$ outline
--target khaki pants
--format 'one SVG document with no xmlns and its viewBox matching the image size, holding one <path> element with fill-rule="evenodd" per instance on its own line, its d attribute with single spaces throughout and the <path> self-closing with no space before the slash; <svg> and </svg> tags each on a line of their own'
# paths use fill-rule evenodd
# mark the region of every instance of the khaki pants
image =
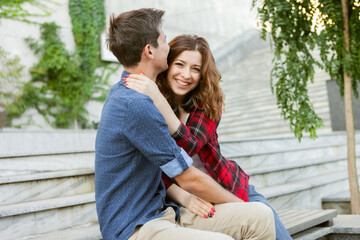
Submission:
<svg viewBox="0 0 360 240">
<path fill-rule="evenodd" d="M 205 219 L 194 214 L 185 208 L 181 208 L 180 222 L 175 222 L 175 212 L 171 207 L 167 208 L 167 212 L 160 218 L 155 219 L 148 222 L 142 226 L 137 228 L 133 235 L 128 240 L 186 240 L 190 239 L 199 240 L 219 240 L 242 239 L 264 239 L 268 240 L 275 239 L 275 234 L 274 217 L 271 209 L 262 203 L 254 202 L 249 203 L 228 203 L 215 205 L 216 212 L 213 218 Z"/>
</svg>

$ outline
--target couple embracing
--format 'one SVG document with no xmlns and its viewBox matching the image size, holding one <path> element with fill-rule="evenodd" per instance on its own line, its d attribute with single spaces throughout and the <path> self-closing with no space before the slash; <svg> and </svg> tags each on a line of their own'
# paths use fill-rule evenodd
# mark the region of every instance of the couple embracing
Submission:
<svg viewBox="0 0 360 240">
<path fill-rule="evenodd" d="M 262 195 L 256 192 L 254 186 L 249 184 L 249 176 L 233 161 L 227 159 L 221 154 L 216 131 L 221 117 L 223 102 L 223 94 L 219 84 L 221 77 L 208 44 L 204 38 L 192 35 L 181 35 L 171 40 L 168 44 L 162 28 L 162 18 L 165 11 L 154 9 L 139 9 L 111 16 L 107 42 L 109 48 L 124 68 L 121 78 L 111 89 L 104 104 L 96 138 L 95 179 L 95 188 L 97 212 L 102 235 L 105 240 L 120 239 L 140 240 L 191 239 L 217 240 L 228 239 L 291 239 L 276 213 L 270 206 Z"/>
</svg>

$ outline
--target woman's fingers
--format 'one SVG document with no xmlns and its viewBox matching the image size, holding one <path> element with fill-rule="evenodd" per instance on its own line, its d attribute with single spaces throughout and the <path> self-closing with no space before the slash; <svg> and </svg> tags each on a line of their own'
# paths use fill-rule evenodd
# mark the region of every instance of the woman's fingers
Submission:
<svg viewBox="0 0 360 240">
<path fill-rule="evenodd" d="M 212 204 L 202 200 L 202 199 L 199 198 L 194 196 L 190 201 L 188 209 L 193 212 L 193 213 L 205 218 L 208 218 L 213 216 L 214 214 L 214 210 L 215 210 Z"/>
<path fill-rule="evenodd" d="M 132 81 L 141 82 L 145 82 L 149 81 L 153 82 L 152 80 L 148 78 L 144 75 L 135 74 L 131 74 L 126 77 L 126 81 Z"/>
<path fill-rule="evenodd" d="M 205 209 L 201 207 L 196 205 L 191 205 L 193 206 L 189 207 L 189 210 L 195 214 L 196 214 L 201 217 L 208 218 L 208 214 L 209 214 Z"/>
<path fill-rule="evenodd" d="M 143 86 L 143 89 L 150 88 L 151 88 L 151 85 L 156 84 L 149 79 L 141 77 L 143 76 L 132 74 L 125 78 L 122 79 L 125 84 L 126 85 L 133 84 L 137 84 L 139 86 Z"/>
<path fill-rule="evenodd" d="M 144 93 L 143 94 L 145 93 L 145 88 L 143 87 L 144 86 L 135 82 L 126 82 L 125 85 L 127 87 L 140 93 Z"/>
<path fill-rule="evenodd" d="M 213 212 L 215 212 L 215 208 L 213 204 L 204 200 L 200 198 L 199 198 L 208 208 L 209 209 Z"/>
</svg>

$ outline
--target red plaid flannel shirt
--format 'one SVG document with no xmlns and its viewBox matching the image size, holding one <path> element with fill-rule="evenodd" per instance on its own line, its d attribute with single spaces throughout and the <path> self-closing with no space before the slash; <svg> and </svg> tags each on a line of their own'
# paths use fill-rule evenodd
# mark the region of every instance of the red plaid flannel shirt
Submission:
<svg viewBox="0 0 360 240">
<path fill-rule="evenodd" d="M 190 113 L 187 121 L 187 125 L 181 124 L 177 131 L 172 136 L 178 145 L 184 149 L 190 156 L 197 154 L 211 177 L 226 189 L 228 190 L 246 202 L 248 201 L 248 183 L 249 177 L 234 161 L 228 160 L 223 156 L 221 154 L 218 142 L 218 136 L 216 130 L 220 120 L 214 121 L 205 116 L 204 111 L 200 109 L 196 109 Z M 176 182 L 163 173 L 162 178 L 167 189 L 172 184 Z"/>
</svg>

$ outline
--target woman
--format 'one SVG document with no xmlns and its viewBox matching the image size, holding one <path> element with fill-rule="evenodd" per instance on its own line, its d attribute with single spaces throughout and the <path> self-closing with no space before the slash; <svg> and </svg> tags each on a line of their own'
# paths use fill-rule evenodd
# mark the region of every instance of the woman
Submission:
<svg viewBox="0 0 360 240">
<path fill-rule="evenodd" d="M 234 161 L 228 160 L 221 154 L 216 131 L 221 117 L 223 103 L 223 94 L 219 84 L 221 76 L 217 68 L 209 46 L 205 39 L 198 36 L 182 35 L 175 38 L 169 43 L 170 49 L 168 60 L 169 69 L 158 76 L 157 82 L 158 86 L 144 75 L 131 74 L 125 81 L 127 87 L 151 97 L 155 105 L 164 117 L 169 128 L 170 133 L 180 147 L 184 149 L 194 160 L 194 166 L 208 174 L 224 187 L 244 201 L 258 201 L 270 206 L 265 198 L 260 194 L 256 192 L 254 187 L 248 183 L 249 177 Z M 214 215 L 215 209 L 213 205 L 185 191 L 175 184 L 173 180 L 164 175 L 163 179 L 167 189 L 167 196 L 197 214 L 206 218 Z M 287 231 L 274 211 L 277 239 L 292 239 Z"/>
</svg>

